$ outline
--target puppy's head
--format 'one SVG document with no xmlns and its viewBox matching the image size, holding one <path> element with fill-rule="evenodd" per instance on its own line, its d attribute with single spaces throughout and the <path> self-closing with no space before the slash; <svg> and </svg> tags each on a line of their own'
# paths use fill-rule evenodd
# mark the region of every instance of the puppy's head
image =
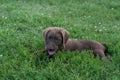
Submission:
<svg viewBox="0 0 120 80">
<path fill-rule="evenodd" d="M 66 29 L 55 27 L 50 27 L 48 28 L 43 31 L 43 35 L 46 45 L 46 49 L 47 53 L 51 56 L 55 54 L 57 51 L 65 48 L 65 45 L 69 37 L 69 35 L 68 31 L 64 30 Z"/>
</svg>

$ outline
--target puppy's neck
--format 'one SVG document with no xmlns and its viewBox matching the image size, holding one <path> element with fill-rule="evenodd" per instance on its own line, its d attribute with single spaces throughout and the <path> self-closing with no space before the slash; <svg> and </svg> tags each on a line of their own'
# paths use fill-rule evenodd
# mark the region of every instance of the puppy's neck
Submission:
<svg viewBox="0 0 120 80">
<path fill-rule="evenodd" d="M 67 44 L 64 44 L 63 50 L 65 50 L 65 51 L 69 49 L 69 46 L 73 45 L 72 44 L 72 40 L 70 39 L 68 39 L 66 43 Z"/>
</svg>

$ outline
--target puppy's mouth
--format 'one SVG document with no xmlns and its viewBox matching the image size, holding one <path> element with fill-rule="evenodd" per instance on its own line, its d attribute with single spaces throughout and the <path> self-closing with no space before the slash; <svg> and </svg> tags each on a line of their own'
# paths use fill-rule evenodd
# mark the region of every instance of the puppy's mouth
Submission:
<svg viewBox="0 0 120 80">
<path fill-rule="evenodd" d="M 50 49 L 47 51 L 50 56 L 54 55 L 56 52 L 56 50 Z"/>
</svg>

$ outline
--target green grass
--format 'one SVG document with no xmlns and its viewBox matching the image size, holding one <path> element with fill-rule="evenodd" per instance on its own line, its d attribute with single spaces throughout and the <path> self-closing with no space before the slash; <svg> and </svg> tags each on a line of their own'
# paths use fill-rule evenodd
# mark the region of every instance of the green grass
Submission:
<svg viewBox="0 0 120 80">
<path fill-rule="evenodd" d="M 0 80 L 119 80 L 120 78 L 120 0 L 1 0 L 0 3 Z M 111 63 L 107 63 L 102 60 L 93 57 L 92 53 L 91 53 L 84 51 L 80 53 L 81 52 L 59 52 L 54 56 L 55 57 L 51 59 L 50 60 L 46 54 L 40 53 L 38 55 L 34 56 L 29 56 L 30 54 L 36 50 L 40 50 L 44 49 L 44 41 L 42 35 L 42 31 L 49 26 L 58 26 L 62 27 L 66 29 L 70 32 L 70 37 L 75 39 L 90 40 L 96 40 L 102 42 L 104 42 L 108 44 L 108 49 L 111 53 L 110 60 L 111 58 Z"/>
</svg>

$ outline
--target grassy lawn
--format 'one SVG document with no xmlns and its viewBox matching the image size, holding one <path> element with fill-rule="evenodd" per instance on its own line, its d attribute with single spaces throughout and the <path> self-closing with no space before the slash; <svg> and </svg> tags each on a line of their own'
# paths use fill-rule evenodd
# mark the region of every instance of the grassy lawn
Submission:
<svg viewBox="0 0 120 80">
<path fill-rule="evenodd" d="M 120 78 L 120 0 L 0 0 L 0 80 L 119 80 Z M 70 37 L 74 39 L 87 40 L 96 40 L 100 42 L 104 42 L 107 43 L 110 54 L 111 63 L 107 63 L 104 61 L 99 59 L 98 57 L 94 58 L 92 54 L 86 51 L 80 52 L 75 51 L 73 52 L 59 52 L 50 60 L 47 55 L 40 52 L 38 55 L 34 55 L 30 56 L 29 55 L 36 50 L 40 50 L 44 49 L 44 41 L 42 35 L 42 31 L 49 26 L 57 26 L 62 27 L 66 29 L 70 32 Z"/>
</svg>

